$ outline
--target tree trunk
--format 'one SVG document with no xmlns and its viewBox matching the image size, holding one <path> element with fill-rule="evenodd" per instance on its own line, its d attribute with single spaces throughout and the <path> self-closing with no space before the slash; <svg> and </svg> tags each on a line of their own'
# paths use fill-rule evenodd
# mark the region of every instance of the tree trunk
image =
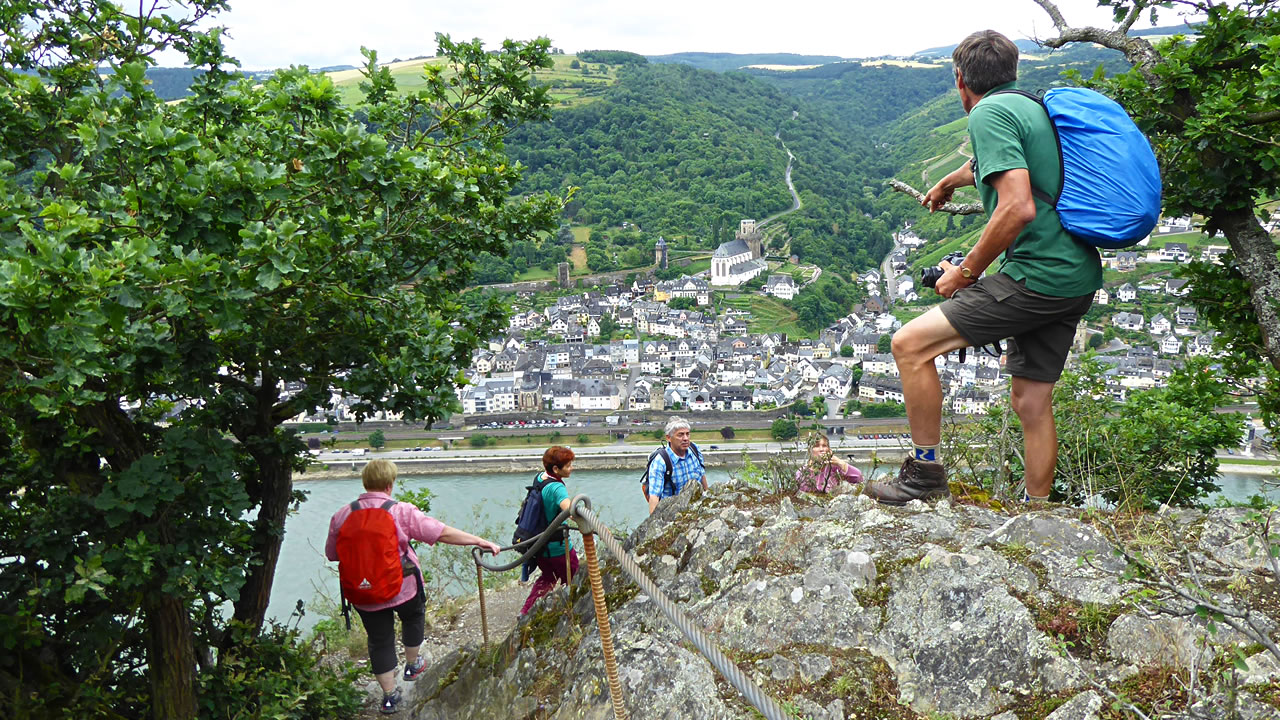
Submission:
<svg viewBox="0 0 1280 720">
<path fill-rule="evenodd" d="M 234 606 L 234 619 L 256 629 L 263 625 L 285 530 L 285 523 L 292 495 L 292 471 L 290 458 L 274 453 L 257 457 L 261 486 L 261 506 L 254 526 L 250 565 L 247 579 Z"/>
<path fill-rule="evenodd" d="M 1277 306 L 1280 296 L 1280 266 L 1277 262 L 1277 251 L 1275 243 L 1250 210 L 1245 208 L 1238 210 L 1213 214 L 1212 219 L 1227 237 L 1241 272 L 1250 283 L 1251 302 L 1260 326 L 1267 360 L 1280 371 L 1280 311 Z"/>
<path fill-rule="evenodd" d="M 152 696 L 152 716 L 157 720 L 184 720 L 196 717 L 195 662 L 192 629 L 185 604 L 171 595 L 156 593 L 155 598 L 147 602 L 148 672 L 151 680 Z"/>
</svg>

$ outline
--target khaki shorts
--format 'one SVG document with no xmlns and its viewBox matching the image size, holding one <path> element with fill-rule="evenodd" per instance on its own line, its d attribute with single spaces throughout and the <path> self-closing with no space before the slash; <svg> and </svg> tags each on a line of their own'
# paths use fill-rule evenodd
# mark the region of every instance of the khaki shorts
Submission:
<svg viewBox="0 0 1280 720">
<path fill-rule="evenodd" d="M 985 275 L 971 286 L 961 289 L 939 306 L 947 319 L 962 337 L 977 347 L 1006 339 L 1007 369 L 1010 375 L 1043 382 L 1056 382 L 1061 374 L 1080 319 L 1092 305 L 1094 293 L 1072 298 L 1055 297 L 1028 290 L 1023 283 L 1000 273 Z"/>
</svg>

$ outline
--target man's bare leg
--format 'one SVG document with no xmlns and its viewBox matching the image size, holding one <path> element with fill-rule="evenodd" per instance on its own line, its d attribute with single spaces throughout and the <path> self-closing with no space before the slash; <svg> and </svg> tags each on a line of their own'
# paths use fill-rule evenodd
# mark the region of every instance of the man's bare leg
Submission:
<svg viewBox="0 0 1280 720">
<path fill-rule="evenodd" d="M 1022 423 L 1024 436 L 1025 474 L 1024 478 L 1028 496 L 1035 498 L 1047 498 L 1051 492 L 1056 463 L 1058 447 L 1052 404 L 1053 383 L 1031 380 L 1015 376 L 1012 381 L 1011 400 L 1012 406 Z"/>
<path fill-rule="evenodd" d="M 913 443 L 919 445 L 937 445 L 940 441 L 940 434 L 943 394 L 934 361 L 938 356 L 969 345 L 950 323 L 936 305 L 922 315 L 910 321 L 892 336 L 892 350 L 901 378 L 905 404 Z"/>
</svg>

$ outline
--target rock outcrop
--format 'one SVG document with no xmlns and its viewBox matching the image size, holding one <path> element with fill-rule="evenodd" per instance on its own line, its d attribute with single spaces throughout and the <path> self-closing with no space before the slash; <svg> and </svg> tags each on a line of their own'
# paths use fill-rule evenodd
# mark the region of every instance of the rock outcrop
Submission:
<svg viewBox="0 0 1280 720">
<path fill-rule="evenodd" d="M 1280 664 L 1244 636 L 1196 618 L 1161 615 L 1130 599 L 1138 588 L 1105 534 L 1077 509 L 1047 508 L 1018 514 L 952 501 L 885 509 L 859 494 L 778 496 L 731 482 L 704 494 L 699 488 L 665 503 L 626 542 L 646 571 L 715 641 L 736 665 L 798 718 L 972 718 L 1081 720 L 1117 716 L 1117 702 L 1160 708 L 1152 717 L 1279 717 Z M 467 646 L 439 659 L 409 692 L 409 716 L 415 720 L 613 718 L 613 713 L 586 574 L 581 572 L 572 589 L 553 592 L 504 639 L 486 648 Z M 625 704 L 634 719 L 702 720 L 759 717 L 602 550 L 604 583 Z M 1226 601 L 1255 604 L 1256 620 L 1273 632 L 1280 591 L 1273 579 L 1256 571 L 1266 560 L 1251 551 L 1237 511 L 1180 512 L 1147 519 L 1141 549 L 1175 563 L 1178 550 L 1194 560 L 1200 584 Z M 1248 657 L 1234 690 L 1221 680 L 1237 654 Z M 1169 608 L 1187 607 L 1171 595 L 1154 594 Z"/>
</svg>

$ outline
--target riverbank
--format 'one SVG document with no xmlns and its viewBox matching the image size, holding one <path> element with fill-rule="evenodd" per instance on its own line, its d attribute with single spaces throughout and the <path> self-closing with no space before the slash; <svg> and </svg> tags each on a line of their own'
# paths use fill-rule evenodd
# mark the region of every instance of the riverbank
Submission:
<svg viewBox="0 0 1280 720">
<path fill-rule="evenodd" d="M 392 457 L 402 475 L 441 475 L 511 473 L 522 473 L 540 467 L 543 448 L 516 449 L 499 455 L 452 456 L 436 452 L 432 457 Z M 646 467 L 648 455 L 654 447 L 620 448 L 616 450 L 581 452 L 575 457 L 575 469 L 582 471 L 617 470 L 640 470 Z M 744 455 L 756 463 L 778 454 L 778 450 L 755 448 L 746 449 L 730 447 L 716 450 L 702 449 L 704 465 L 708 468 L 730 469 L 744 466 Z M 371 454 L 355 459 L 332 460 L 315 464 L 304 473 L 295 473 L 294 482 L 359 476 L 360 468 L 379 454 Z M 842 456 L 850 456 L 857 462 L 870 462 L 876 448 L 836 448 Z"/>
<path fill-rule="evenodd" d="M 459 456 L 437 453 L 430 457 L 392 457 L 402 475 L 474 475 L 496 473 L 523 473 L 539 467 L 543 450 L 539 448 L 512 449 L 499 455 L 479 456 L 473 455 Z M 574 459 L 577 470 L 639 470 L 645 467 L 649 448 L 620 448 L 616 450 L 582 452 Z M 336 460 L 313 464 L 305 473 L 294 473 L 294 482 L 357 477 L 365 464 L 378 453 L 354 459 Z M 730 469 L 742 467 L 744 455 L 756 463 L 778 454 L 778 450 L 735 448 L 731 446 L 715 450 L 703 449 L 704 464 L 709 468 Z M 1275 475 L 1280 468 L 1280 461 L 1260 459 L 1247 463 L 1229 461 L 1240 459 L 1235 456 L 1223 456 L 1219 473 L 1258 476 Z M 877 456 L 882 463 L 888 458 L 898 457 L 898 448 L 837 447 L 836 452 L 860 464 L 870 462 Z"/>
</svg>

